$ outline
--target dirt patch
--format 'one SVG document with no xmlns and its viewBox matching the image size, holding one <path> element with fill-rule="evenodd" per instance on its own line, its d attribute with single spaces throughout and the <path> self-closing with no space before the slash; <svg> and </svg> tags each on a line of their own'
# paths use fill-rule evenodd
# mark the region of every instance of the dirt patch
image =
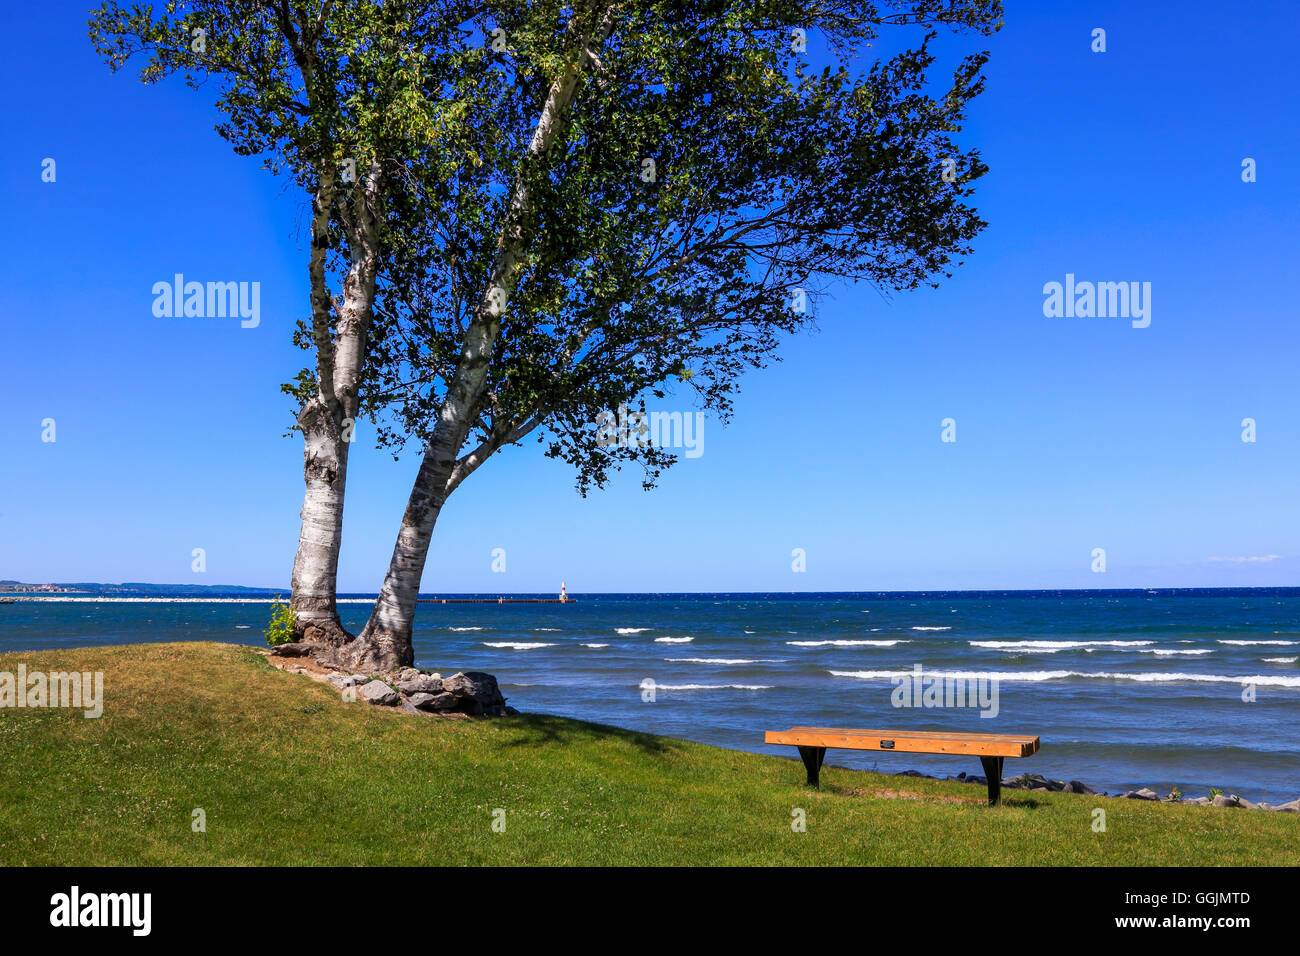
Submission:
<svg viewBox="0 0 1300 956">
<path fill-rule="evenodd" d="M 316 681 L 325 681 L 328 674 L 339 672 L 325 667 L 309 657 L 287 657 L 273 656 L 268 648 L 254 648 L 258 653 L 262 654 L 271 665 L 283 671 L 307 675 Z"/>
</svg>

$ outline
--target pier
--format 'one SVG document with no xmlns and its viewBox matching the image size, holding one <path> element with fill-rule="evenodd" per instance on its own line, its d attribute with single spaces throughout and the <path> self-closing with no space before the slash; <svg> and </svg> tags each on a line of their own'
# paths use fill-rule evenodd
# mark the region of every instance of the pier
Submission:
<svg viewBox="0 0 1300 956">
<path fill-rule="evenodd" d="M 572 603 L 573 599 L 568 596 L 566 585 L 563 581 L 558 598 L 514 598 L 500 597 L 496 599 L 484 598 L 444 598 L 416 599 L 416 603 L 445 604 L 458 604 L 462 603 L 475 604 L 503 604 L 526 603 L 561 604 Z"/>
<path fill-rule="evenodd" d="M 423 599 L 417 599 L 416 603 L 445 604 L 458 604 L 462 603 L 475 604 L 498 604 L 531 603 L 557 604 L 576 603 L 574 598 L 502 598 L 493 599 L 447 599 L 443 598 Z"/>
</svg>

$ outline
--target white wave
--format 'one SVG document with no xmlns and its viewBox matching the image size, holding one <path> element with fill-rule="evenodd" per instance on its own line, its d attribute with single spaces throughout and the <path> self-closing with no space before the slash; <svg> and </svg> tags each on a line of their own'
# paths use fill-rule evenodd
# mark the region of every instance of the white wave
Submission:
<svg viewBox="0 0 1300 956">
<path fill-rule="evenodd" d="M 708 684 L 695 684 L 673 685 L 657 683 L 654 686 L 657 691 L 709 690 L 720 689 L 730 689 L 754 691 L 768 689 L 772 689 L 772 685 Z"/>
<path fill-rule="evenodd" d="M 530 649 L 552 647 L 557 646 L 553 643 L 531 642 L 483 642 L 483 646 L 495 648 L 523 650 Z"/>
<path fill-rule="evenodd" d="M 1288 640 L 1232 640 L 1224 639 L 1217 642 L 1221 644 L 1239 646 L 1258 646 L 1262 645 L 1279 646 L 1288 646 L 1295 645 L 1300 642 Z"/>
<path fill-rule="evenodd" d="M 535 632 L 557 632 L 561 630 L 560 628 L 547 628 L 540 627 L 531 629 Z"/>
<path fill-rule="evenodd" d="M 913 626 L 910 630 L 919 631 L 944 631 L 951 630 L 952 626 Z"/>
<path fill-rule="evenodd" d="M 1284 664 L 1295 663 L 1300 658 L 1292 656 L 1294 657 L 1263 658 L 1263 662 Z"/>
<path fill-rule="evenodd" d="M 1212 653 L 1212 649 L 1164 649 L 1156 648 L 1154 649 L 1141 649 L 1137 652 L 1165 656 L 1172 656 L 1176 655 L 1189 656 L 1199 656 Z"/>
<path fill-rule="evenodd" d="M 783 663 L 788 659 L 747 659 L 725 658 L 666 658 L 667 662 L 679 662 L 726 665 L 743 665 L 761 663 Z"/>
<path fill-rule="evenodd" d="M 604 648 L 610 646 L 605 643 L 585 643 L 581 646 L 592 648 Z"/>
<path fill-rule="evenodd" d="M 454 632 L 474 632 L 483 630 L 484 628 L 480 626 L 450 626 L 448 629 Z"/>
<path fill-rule="evenodd" d="M 754 634 L 755 632 L 751 630 L 745 630 L 744 633 L 747 634 Z"/>
<path fill-rule="evenodd" d="M 626 627 L 628 628 L 616 628 L 615 631 L 620 635 L 629 635 L 641 633 L 651 629 L 647 627 L 639 628 Z"/>
<path fill-rule="evenodd" d="M 979 671 L 927 671 L 921 673 L 921 677 L 1031 682 L 1040 682 L 1073 678 L 1105 680 L 1125 680 L 1139 682 L 1194 682 L 1244 684 L 1287 687 L 1300 687 L 1300 677 L 1287 677 L 1256 675 L 1225 675 L 1153 672 L 1144 673 L 1055 671 L 985 672 Z M 866 680 L 875 680 L 914 677 L 914 671 L 842 671 L 830 670 L 830 675 Z"/>
<path fill-rule="evenodd" d="M 684 637 L 663 637 L 654 639 L 654 642 L 661 643 L 685 643 L 692 642 L 695 638 L 688 636 Z"/>
<path fill-rule="evenodd" d="M 236 629 L 250 629 L 251 626 L 247 625 L 235 625 Z"/>
<path fill-rule="evenodd" d="M 1113 640 L 1075 641 L 1022 640 L 1024 641 L 969 641 L 969 646 L 992 649 L 1054 652 L 1070 649 L 1104 646 L 1111 647 L 1135 647 L 1152 645 L 1154 641 L 1119 641 Z"/>
<path fill-rule="evenodd" d="M 841 640 L 802 641 L 786 641 L 786 645 L 807 647 L 826 646 L 839 646 L 843 647 L 855 646 L 891 647 L 901 643 L 911 643 L 904 639 L 880 640 L 851 640 L 843 639 Z"/>
</svg>

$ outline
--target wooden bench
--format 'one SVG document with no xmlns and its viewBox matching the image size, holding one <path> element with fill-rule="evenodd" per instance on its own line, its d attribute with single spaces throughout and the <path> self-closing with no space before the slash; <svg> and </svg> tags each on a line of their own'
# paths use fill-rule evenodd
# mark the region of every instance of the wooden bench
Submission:
<svg viewBox="0 0 1300 956">
<path fill-rule="evenodd" d="M 807 781 L 810 786 L 819 786 L 820 770 L 827 748 L 930 754 L 957 754 L 979 756 L 986 777 L 990 806 L 999 804 L 1004 757 L 1029 757 L 1039 749 L 1039 737 L 1027 735 L 939 733 L 933 732 L 795 727 L 785 731 L 766 731 L 765 739 L 766 744 L 791 745 L 797 748 L 807 770 Z"/>
</svg>

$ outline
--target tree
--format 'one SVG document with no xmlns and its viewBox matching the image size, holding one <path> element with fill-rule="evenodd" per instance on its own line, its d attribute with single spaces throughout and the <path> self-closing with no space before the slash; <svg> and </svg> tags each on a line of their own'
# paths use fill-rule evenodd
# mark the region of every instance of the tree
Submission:
<svg viewBox="0 0 1300 956">
<path fill-rule="evenodd" d="M 976 151 L 961 151 L 948 135 L 959 130 L 966 106 L 982 89 L 983 52 L 963 59 L 943 94 L 928 93 L 933 24 L 988 34 L 1000 26 L 1000 5 L 979 0 L 915 0 L 890 11 L 862 2 L 596 2 L 576 4 L 494 4 L 484 27 L 480 93 L 494 105 L 491 124 L 466 114 L 460 136 L 477 158 L 450 178 L 421 169 L 401 200 L 402 235 L 394 244 L 376 307 L 383 328 L 372 353 L 378 392 L 393 408 L 385 442 L 420 441 L 425 446 L 377 604 L 363 632 L 336 652 L 336 662 L 380 669 L 411 663 L 414 604 L 437 517 L 455 489 L 497 451 L 536 432 L 548 455 L 573 464 L 581 492 L 603 484 L 612 468 L 639 462 L 649 485 L 674 458 L 660 447 L 612 444 L 597 423 L 600 412 L 681 386 L 725 419 L 740 373 L 772 360 L 782 337 L 811 322 L 813 304 L 836 283 L 866 281 L 885 291 L 912 289 L 945 276 L 984 224 L 965 202 L 984 169 Z M 856 57 L 884 23 L 926 23 L 921 45 L 865 67 Z M 823 40 L 833 63 L 819 72 L 808 71 L 801 36 Z"/>
<path fill-rule="evenodd" d="M 448 119 L 473 99 L 456 96 L 467 84 L 464 20 L 470 5 L 449 0 L 421 2 L 362 0 L 198 0 L 166 4 L 160 14 L 145 4 L 124 7 L 112 1 L 92 12 L 88 31 L 93 44 L 115 72 L 137 55 L 146 58 L 140 78 L 149 84 L 178 73 L 195 89 L 212 77 L 220 84 L 217 106 L 226 116 L 216 129 L 240 155 L 261 155 L 272 174 L 283 175 L 304 191 L 311 207 L 309 320 L 299 323 L 298 341 L 314 353 L 314 365 L 283 388 L 299 401 L 294 426 L 303 436 L 305 488 L 299 544 L 293 568 L 291 606 L 306 638 L 336 644 L 349 638 L 340 625 L 334 596 L 352 430 L 365 402 L 376 280 L 390 235 L 384 198 L 406 175 L 413 156 L 440 169 L 456 151 Z"/>
<path fill-rule="evenodd" d="M 984 166 L 952 142 L 968 102 L 982 90 L 983 53 L 963 59 L 942 96 L 928 93 L 931 28 L 939 24 L 986 34 L 1000 27 L 1000 4 L 986 0 L 913 0 L 884 5 L 849 0 L 704 0 L 353 2 L 290 0 L 205 0 L 164 9 L 108 3 L 92 15 L 90 37 L 114 70 L 144 53 L 146 83 L 180 72 L 194 86 L 210 76 L 220 79 L 221 136 L 303 189 L 311 200 L 310 315 L 296 334 L 315 362 L 284 389 L 299 401 L 295 427 L 303 433 L 305 494 L 291 600 L 306 639 L 332 645 L 336 662 L 379 668 L 410 662 L 414 604 L 436 520 L 452 491 L 496 452 L 536 432 L 548 455 L 573 464 L 583 494 L 624 464 L 641 463 L 649 486 L 674 457 L 657 447 L 614 444 L 595 424 L 602 411 L 680 386 L 725 418 L 740 374 L 772 360 L 782 337 L 811 321 L 811 305 L 838 281 L 869 281 L 883 290 L 909 289 L 944 276 L 983 224 L 965 201 Z M 352 425 L 361 414 L 380 421 L 383 443 L 423 442 L 424 451 L 375 611 L 356 639 L 340 627 L 334 596 Z M 885 23 L 927 23 L 922 45 L 866 67 L 857 58 Z M 821 38 L 832 64 L 816 74 L 806 67 L 803 39 Z"/>
</svg>

